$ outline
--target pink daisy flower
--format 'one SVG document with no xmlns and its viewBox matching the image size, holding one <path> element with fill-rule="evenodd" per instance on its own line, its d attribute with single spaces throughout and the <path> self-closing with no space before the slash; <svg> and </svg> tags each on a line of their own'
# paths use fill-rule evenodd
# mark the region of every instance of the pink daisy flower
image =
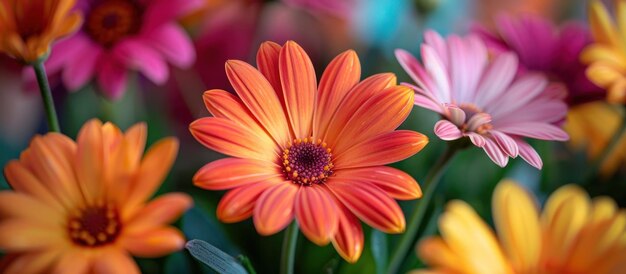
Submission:
<svg viewBox="0 0 626 274">
<path fill-rule="evenodd" d="M 45 67 L 53 74 L 59 73 L 65 86 L 70 90 L 77 90 L 95 78 L 104 95 L 112 99 L 118 98 L 125 92 L 129 71 L 136 70 L 152 82 L 159 85 L 165 83 L 169 77 L 168 63 L 178 67 L 189 67 L 195 60 L 195 53 L 191 40 L 175 20 L 199 6 L 203 2 L 198 0 L 83 0 L 78 2 L 76 8 L 82 10 L 85 19 L 81 30 L 71 37 L 56 44 Z"/>
<path fill-rule="evenodd" d="M 587 66 L 582 63 L 579 58 L 581 51 L 592 42 L 591 35 L 583 23 L 572 21 L 558 27 L 552 22 L 536 15 L 527 14 L 517 17 L 503 14 L 496 18 L 496 31 L 491 31 L 480 25 L 473 26 L 472 31 L 483 39 L 490 51 L 497 54 L 507 51 L 513 51 L 519 56 L 520 74 L 529 71 L 535 71 L 544 73 L 549 76 L 552 80 L 563 84 L 568 92 L 567 100 L 570 105 L 574 105 L 596 100 L 603 99 L 606 95 L 604 90 L 591 83 L 586 76 L 585 71 Z"/>
<path fill-rule="evenodd" d="M 508 162 L 509 158 L 520 156 L 531 165 L 539 169 L 543 166 L 541 158 L 533 148 L 525 141 L 524 137 L 546 140 L 566 141 L 569 137 L 566 132 L 554 124 L 564 119 L 567 109 L 566 105 L 555 92 L 555 89 L 547 89 L 548 81 L 542 74 L 527 73 L 516 78 L 519 58 L 512 52 L 504 52 L 490 59 L 484 42 L 474 34 L 463 37 L 453 35 L 445 39 L 435 32 L 427 31 L 421 49 L 423 64 L 409 53 L 401 49 L 396 50 L 396 57 L 405 70 L 418 85 L 413 87 L 415 91 L 415 104 L 441 114 L 442 119 L 435 124 L 435 134 L 441 139 L 449 141 L 468 137 L 474 145 L 483 148 L 492 161 L 503 168 Z"/>
</svg>

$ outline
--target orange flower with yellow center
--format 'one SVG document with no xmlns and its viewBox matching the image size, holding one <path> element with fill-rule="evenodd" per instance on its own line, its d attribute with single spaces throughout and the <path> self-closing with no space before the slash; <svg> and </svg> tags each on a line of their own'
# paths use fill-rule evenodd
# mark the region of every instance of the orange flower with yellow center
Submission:
<svg viewBox="0 0 626 274">
<path fill-rule="evenodd" d="M 469 205 L 461 201 L 450 202 L 445 213 L 439 218 L 440 237 L 433 237 L 420 242 L 418 252 L 421 258 L 435 269 L 415 271 L 417 273 L 491 273 L 544 274 L 587 273 L 622 273 L 626 264 L 626 211 L 618 209 L 614 201 L 606 197 L 599 197 L 591 200 L 582 189 L 574 185 L 563 186 L 550 196 L 540 215 L 534 196 L 512 181 L 503 181 L 495 189 L 492 202 L 494 222 L 498 233 L 497 239 L 487 225 Z"/>
<path fill-rule="evenodd" d="M 589 9 L 589 18 L 592 34 L 595 41 L 581 52 L 581 60 L 590 65 L 587 70 L 587 77 L 594 83 L 600 87 L 607 89 L 608 101 L 616 103 L 626 104 L 626 0 L 615 0 L 615 4 L 616 16 L 614 21 L 600 0 L 592 0 Z"/>
<path fill-rule="evenodd" d="M 52 43 L 60 38 L 68 35 L 77 30 L 82 21 L 81 15 L 76 12 L 70 12 L 75 3 L 75 0 L 0 0 L 0 52 L 4 52 L 13 57 L 26 63 L 32 63 L 37 61 L 46 56 Z"/>
<path fill-rule="evenodd" d="M 0 273 L 139 273 L 139 269 L 130 256 L 151 257 L 162 256 L 182 248 L 185 242 L 182 234 L 177 229 L 167 226 L 193 204 L 189 195 L 178 193 L 167 194 L 147 203 L 148 198 L 158 189 L 174 161 L 178 148 L 177 139 L 169 138 L 159 141 L 142 158 L 146 139 L 146 124 L 139 124 L 122 133 L 117 127 L 109 123 L 103 125 L 97 120 L 91 120 L 82 127 L 76 142 L 61 134 L 53 133 L 34 137 L 30 145 L 21 155 L 20 159 L 9 162 L 5 168 L 5 177 L 15 191 L 0 191 L 0 249 L 7 254 L 0 263 Z"/>
<path fill-rule="evenodd" d="M 275 234 L 296 219 L 306 237 L 320 246 L 332 242 L 342 257 L 351 262 L 359 259 L 363 246 L 363 234 L 359 219 L 375 228 L 388 233 L 399 233 L 404 230 L 405 220 L 402 212 L 394 198 L 403 200 L 420 198 L 421 191 L 416 181 L 400 170 L 383 166 L 410 157 L 422 149 L 428 142 L 427 136 L 408 130 L 394 130 L 409 116 L 413 103 L 413 90 L 397 85 L 394 74 L 377 74 L 360 82 L 360 65 L 356 52 L 349 50 L 339 55 L 328 65 L 318 85 L 311 60 L 301 47 L 290 40 L 283 46 L 270 42 L 262 43 L 257 55 L 258 70 L 245 62 L 231 60 L 226 63 L 226 73 L 238 96 L 222 90 L 210 90 L 204 93 L 205 104 L 214 117 L 198 119 L 190 125 L 191 132 L 198 141 L 209 148 L 232 157 L 214 161 L 199 170 L 193 180 L 195 185 L 210 190 L 233 189 L 220 200 L 217 211 L 218 218 L 225 222 L 237 222 L 252 216 L 257 230 L 262 235 Z"/>
</svg>

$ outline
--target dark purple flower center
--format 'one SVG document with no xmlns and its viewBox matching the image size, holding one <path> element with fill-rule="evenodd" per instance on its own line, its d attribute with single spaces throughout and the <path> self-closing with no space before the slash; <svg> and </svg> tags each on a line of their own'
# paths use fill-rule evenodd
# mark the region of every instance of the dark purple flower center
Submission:
<svg viewBox="0 0 626 274">
<path fill-rule="evenodd" d="M 85 21 L 85 30 L 94 41 L 106 47 L 110 47 L 121 39 L 129 35 L 137 33 L 140 28 L 141 18 L 142 12 L 139 6 L 134 2 L 127 0 L 105 0 L 99 2 L 96 6 L 91 9 L 88 14 Z"/>
<path fill-rule="evenodd" d="M 105 206 L 90 206 L 83 209 L 69 219 L 67 226 L 68 226 L 69 235 L 73 242 L 79 245 L 92 247 L 99 246 L 111 243 L 117 238 L 120 233 L 121 227 L 121 223 L 119 213 L 114 207 L 109 205 Z"/>
<path fill-rule="evenodd" d="M 287 148 L 284 149 L 281 160 L 285 177 L 295 183 L 303 185 L 310 185 L 314 183 L 323 183 L 333 173 L 333 169 L 331 149 L 327 147 L 326 143 L 319 139 L 315 142 L 312 138 L 305 138 L 303 139 L 295 139 L 293 143 L 289 143 Z"/>
</svg>

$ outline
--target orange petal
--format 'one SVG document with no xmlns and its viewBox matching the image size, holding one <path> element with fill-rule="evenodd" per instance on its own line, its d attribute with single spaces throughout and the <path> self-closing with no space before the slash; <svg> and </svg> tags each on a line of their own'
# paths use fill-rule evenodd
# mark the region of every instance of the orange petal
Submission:
<svg viewBox="0 0 626 274">
<path fill-rule="evenodd" d="M 462 259 L 458 257 L 458 255 L 454 253 L 442 238 L 438 237 L 430 237 L 419 242 L 417 247 L 418 255 L 422 260 L 431 266 L 440 267 L 444 269 L 456 271 L 459 273 L 464 273 L 467 269 L 463 269 Z"/>
<path fill-rule="evenodd" d="M 265 181 L 274 177 L 282 177 L 282 173 L 279 166 L 271 162 L 251 159 L 231 158 L 224 158 L 212 162 L 204 166 L 194 175 L 193 180 L 194 185 L 209 190 L 221 190 L 234 188 L 257 182 Z"/>
<path fill-rule="evenodd" d="M 403 130 L 399 130 L 381 134 L 363 141 L 355 145 L 344 151 L 339 152 L 334 161 L 333 161 L 337 169 L 353 168 L 384 165 L 406 159 L 420 151 L 428 142 L 428 138 L 424 135 L 413 131 Z"/>
<path fill-rule="evenodd" d="M 11 252 L 30 251 L 52 246 L 61 247 L 65 244 L 65 240 L 64 236 L 66 232 L 64 231 L 62 226 L 48 226 L 21 219 L 7 219 L 0 223 L 0 250 Z"/>
<path fill-rule="evenodd" d="M 283 229 L 293 220 L 294 212 L 294 204 L 297 191 L 298 192 L 299 186 L 293 183 L 285 181 L 268 189 L 260 196 L 254 209 L 253 218 L 254 224 L 258 233 L 265 236 L 273 234 Z"/>
<path fill-rule="evenodd" d="M 361 225 L 357 217 L 342 205 L 338 205 L 338 227 L 332 242 L 335 248 L 343 259 L 351 263 L 355 263 L 359 259 L 364 247 L 364 237 Z"/>
<path fill-rule="evenodd" d="M 321 77 L 314 115 L 313 128 L 313 136 L 317 137 L 326 135 L 326 131 L 338 107 L 350 90 L 359 82 L 361 71 L 360 63 L 356 52 L 352 50 L 348 50 L 334 58 L 328 66 Z"/>
<path fill-rule="evenodd" d="M 168 224 L 180 217 L 184 212 L 193 206 L 193 200 L 189 195 L 182 193 L 168 193 L 153 200 L 135 214 L 127 223 L 126 231 L 133 233 L 147 230 L 157 226 Z"/>
<path fill-rule="evenodd" d="M 332 191 L 342 204 L 346 206 L 353 213 L 370 226 L 387 233 L 400 233 L 404 231 L 405 227 L 405 221 L 403 213 L 396 201 L 390 197 L 381 189 L 371 183 L 349 180 L 341 180 L 333 178 L 327 182 L 328 188 Z"/>
<path fill-rule="evenodd" d="M 274 139 L 279 144 L 285 144 L 292 139 L 289 133 L 289 129 L 288 122 L 277 95 L 265 77 L 256 69 L 245 62 L 234 60 L 229 60 L 226 64 L 226 73 L 233 87 L 243 102 L 254 115 L 260 123 Z"/>
<path fill-rule="evenodd" d="M 77 141 L 77 145 L 76 174 L 80 188 L 85 198 L 89 202 L 95 202 L 98 197 L 103 191 L 103 183 L 101 180 L 103 177 L 104 153 L 104 149 L 102 133 L 102 123 L 96 119 L 92 119 L 83 126 L 78 134 Z"/>
<path fill-rule="evenodd" d="M 59 256 L 60 250 L 52 248 L 49 250 L 28 252 L 18 255 L 14 255 L 15 253 L 5 255 L 0 263 L 0 272 L 6 274 L 42 273 L 49 271 Z"/>
<path fill-rule="evenodd" d="M 240 158 L 249 158 L 268 161 L 275 161 L 278 157 L 276 145 L 272 142 L 257 138 L 253 132 L 232 121 L 222 118 L 202 118 L 195 121 L 190 124 L 190 130 L 195 139 L 207 147 L 227 155 Z"/>
<path fill-rule="evenodd" d="M 89 267 L 91 267 L 91 261 L 88 254 L 84 251 L 79 249 L 71 249 L 64 252 L 59 257 L 55 264 L 53 270 L 50 272 L 56 274 L 75 273 L 89 273 Z"/>
<path fill-rule="evenodd" d="M 334 151 L 338 152 L 348 148 L 354 144 L 370 138 L 377 135 L 396 129 L 408 116 L 413 106 L 414 100 L 414 93 L 410 88 L 403 86 L 396 86 L 384 90 L 374 95 L 368 100 L 355 112 L 351 113 L 352 117 L 344 126 L 333 147 Z"/>
<path fill-rule="evenodd" d="M 311 241 L 320 246 L 328 244 L 336 232 L 338 225 L 338 209 L 332 194 L 326 189 L 314 183 L 313 185 L 305 187 L 300 187 L 295 202 L 295 210 L 296 218 L 304 235 Z"/>
<path fill-rule="evenodd" d="M 224 90 L 209 90 L 204 93 L 203 98 L 207 108 L 215 117 L 228 119 L 245 127 L 256 134 L 255 137 L 263 140 L 264 143 L 269 143 L 274 142 L 268 134 L 256 120 L 254 116 L 241 100 L 234 95 Z"/>
<path fill-rule="evenodd" d="M 317 85 L 315 73 L 311 60 L 303 49 L 299 45 L 292 41 L 288 41 L 280 51 L 279 60 L 279 70 L 282 89 L 286 107 L 294 134 L 296 138 L 303 138 L 311 136 L 311 128 L 314 104 Z"/>
<path fill-rule="evenodd" d="M 153 145 L 147 152 L 142 162 L 135 180 L 128 197 L 125 210 L 130 209 L 147 200 L 161 185 L 167 175 L 175 160 L 178 150 L 179 144 L 176 138 L 163 138 Z"/>
<path fill-rule="evenodd" d="M 94 261 L 93 269 L 92 270 L 94 274 L 108 274 L 115 273 L 136 274 L 140 274 L 140 270 L 134 261 L 127 252 L 117 249 L 111 248 L 104 251 L 98 259 Z"/>
<path fill-rule="evenodd" d="M 18 161 L 12 160 L 5 166 L 4 173 L 8 182 L 16 192 L 31 195 L 37 199 L 51 207 L 59 210 L 63 209 L 63 204 L 26 168 Z"/>
<path fill-rule="evenodd" d="M 280 45 L 270 41 L 266 41 L 261 44 L 256 56 L 257 64 L 258 69 L 265 77 L 272 86 L 279 98 L 282 103 L 283 101 L 283 96 L 280 78 L 278 61 L 280 52 L 282 47 Z"/>
<path fill-rule="evenodd" d="M 390 197 L 400 200 L 411 200 L 419 198 L 422 196 L 422 192 L 418 184 L 413 177 L 402 171 L 391 167 L 383 166 L 379 166 L 375 167 L 371 167 L 341 170 L 336 172 L 334 176 L 336 178 L 344 180 L 348 180 L 361 182 L 362 181 L 369 182 L 374 184 L 386 192 Z"/>
<path fill-rule="evenodd" d="M 389 87 L 396 85 L 396 79 L 395 74 L 387 73 L 373 75 L 367 78 L 358 84 L 352 89 L 348 93 L 343 100 L 329 123 L 326 133 L 323 139 L 329 144 L 334 144 L 338 136 L 345 127 L 348 122 L 354 115 L 357 110 L 369 99 L 376 94 Z"/>
<path fill-rule="evenodd" d="M 125 132 L 124 137 L 125 148 L 123 154 L 125 161 L 125 166 L 127 170 L 132 171 L 136 170 L 139 166 L 145 149 L 147 134 L 147 127 L 146 123 L 139 123 L 134 125 Z"/>
<path fill-rule="evenodd" d="M 126 235 L 121 239 L 123 247 L 134 256 L 151 258 L 164 256 L 171 253 L 183 249 L 185 242 L 185 238 L 179 230 L 172 227 L 161 227 L 148 231 L 131 235 Z"/>
<path fill-rule="evenodd" d="M 35 175 L 40 182 L 45 182 L 44 186 L 60 201 L 63 201 L 65 205 L 71 204 L 82 197 L 78 189 L 74 170 L 72 166 L 76 159 L 72 158 L 63 151 L 63 147 L 57 146 L 57 142 L 51 142 L 51 135 L 46 135 L 45 137 L 35 136 L 32 141 L 30 147 L 22 153 L 20 161 L 24 166 L 28 167 L 32 174 Z"/>
<path fill-rule="evenodd" d="M 25 219 L 34 223 L 39 223 L 52 226 L 62 224 L 64 221 L 64 216 L 56 209 L 52 208 L 36 199 L 28 195 L 11 191 L 2 191 L 0 194 L 0 217 L 5 218 L 16 218 Z"/>
<path fill-rule="evenodd" d="M 239 187 L 228 192 L 223 196 L 218 205 L 217 210 L 217 219 L 226 223 L 232 223 L 241 221 L 251 216 L 252 216 L 255 205 L 260 196 L 269 188 L 276 185 L 285 182 L 279 178 L 281 177 L 276 177 L 275 179 L 252 184 Z"/>
</svg>

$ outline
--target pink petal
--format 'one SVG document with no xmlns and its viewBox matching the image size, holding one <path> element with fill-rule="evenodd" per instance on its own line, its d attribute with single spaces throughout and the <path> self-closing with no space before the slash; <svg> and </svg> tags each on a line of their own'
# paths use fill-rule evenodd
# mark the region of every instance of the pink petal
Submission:
<svg viewBox="0 0 626 274">
<path fill-rule="evenodd" d="M 187 14 L 197 8 L 202 7 L 203 1 L 199 0 L 153 0 L 146 3 L 147 9 L 143 15 L 143 23 L 141 31 L 142 32 L 150 31 L 165 23 L 172 22 L 180 16 Z"/>
<path fill-rule="evenodd" d="M 466 119 L 466 113 L 460 108 L 456 106 L 452 105 L 447 105 L 446 108 L 446 113 L 448 117 L 449 120 L 454 124 L 458 126 L 460 126 L 464 124 Z"/>
<path fill-rule="evenodd" d="M 546 140 L 566 141 L 569 139 L 569 135 L 564 131 L 560 128 L 551 124 L 544 123 L 538 122 L 524 122 L 503 126 L 498 128 L 499 131 L 510 134 L 533 138 L 537 139 Z"/>
<path fill-rule="evenodd" d="M 448 51 L 446 46 L 446 42 L 442 36 L 438 33 L 432 30 L 427 30 L 424 34 L 424 39 L 425 43 L 432 47 L 439 57 L 444 65 L 445 66 L 449 65 Z"/>
<path fill-rule="evenodd" d="M 162 84 L 169 78 L 169 71 L 167 65 L 160 54 L 149 45 L 138 40 L 133 40 L 129 39 L 117 44 L 113 50 L 114 54 L 130 68 L 139 70 L 144 75 L 156 84 Z"/>
<path fill-rule="evenodd" d="M 493 138 L 503 151 L 509 156 L 515 158 L 519 154 L 519 150 L 518 147 L 512 137 L 508 136 L 508 135 L 496 130 L 491 130 L 489 133 L 491 134 Z"/>
<path fill-rule="evenodd" d="M 541 74 L 528 73 L 515 80 L 511 85 L 497 100 L 497 104 L 490 104 L 485 110 L 491 114 L 496 119 L 508 113 L 512 113 L 525 105 L 540 95 L 540 93 L 544 91 L 548 83 L 547 79 Z"/>
<path fill-rule="evenodd" d="M 460 102 L 464 102 L 473 97 L 476 87 L 481 76 L 487 59 L 487 54 L 485 46 L 473 36 L 469 36 L 464 39 L 452 34 L 448 39 L 448 51 L 450 55 L 450 62 L 449 66 L 452 86 L 452 97 Z"/>
<path fill-rule="evenodd" d="M 451 103 L 451 93 L 450 80 L 448 74 L 446 70 L 443 62 L 440 57 L 436 53 L 434 49 L 424 43 L 422 46 L 422 52 L 423 62 L 426 70 L 432 78 L 434 85 L 434 90 L 432 91 L 434 95 L 440 102 L 445 103 Z"/>
<path fill-rule="evenodd" d="M 104 54 L 102 58 L 98 67 L 98 82 L 103 91 L 104 95 L 111 99 L 119 99 L 122 95 L 126 88 L 127 76 L 126 67 L 121 63 L 113 56 L 109 54 Z"/>
<path fill-rule="evenodd" d="M 195 61 L 196 55 L 191 39 L 187 35 L 184 29 L 175 24 L 167 23 L 145 35 L 146 38 L 151 45 L 164 55 L 167 60 L 175 66 L 182 68 L 186 68 L 192 65 Z"/>
<path fill-rule="evenodd" d="M 434 128 L 435 133 L 437 136 L 443 140 L 449 141 L 458 139 L 463 137 L 463 134 L 456 125 L 447 120 L 441 120 L 436 123 L 436 124 Z"/>
<path fill-rule="evenodd" d="M 478 147 L 484 147 L 486 143 L 485 137 L 477 133 L 471 132 L 466 133 L 466 135 L 467 136 L 468 136 L 473 144 Z"/>
<path fill-rule="evenodd" d="M 534 148 L 533 148 L 526 142 L 523 139 L 519 138 L 515 138 L 515 142 L 516 142 L 519 149 L 520 154 L 521 158 L 534 167 L 541 170 L 543 165 L 542 160 Z"/>
<path fill-rule="evenodd" d="M 432 95 L 430 95 L 425 91 L 417 86 L 406 83 L 402 83 L 403 86 L 411 87 L 415 91 L 414 100 L 414 104 L 421 107 L 434 111 L 438 113 L 443 114 L 443 108 Z"/>
<path fill-rule="evenodd" d="M 85 48 L 73 59 L 68 59 L 62 75 L 64 83 L 69 90 L 77 90 L 86 84 L 90 80 L 91 80 L 96 72 L 96 68 L 101 56 L 103 55 L 103 50 L 100 46 L 93 44 L 85 46 Z"/>
<path fill-rule="evenodd" d="M 431 79 L 417 59 L 407 51 L 400 49 L 396 49 L 395 54 L 398 61 L 403 68 L 416 84 L 427 91 L 429 93 L 435 90 Z"/>
<path fill-rule="evenodd" d="M 468 130 L 472 131 L 476 131 L 479 127 L 492 121 L 492 116 L 486 113 L 479 113 L 474 115 L 468 120 L 467 124 Z"/>
<path fill-rule="evenodd" d="M 493 140 L 486 138 L 485 139 L 485 146 L 483 146 L 484 151 L 485 151 L 491 160 L 499 166 L 502 167 L 506 166 L 509 158 L 507 156 L 502 150 Z"/>
<path fill-rule="evenodd" d="M 472 100 L 479 106 L 484 106 L 490 104 L 493 100 L 498 98 L 502 93 L 510 84 L 517 72 L 518 62 L 517 56 L 515 54 L 507 52 L 496 56 L 494 60 L 487 68 L 484 73 L 481 81 L 476 91 L 475 96 Z"/>
</svg>

